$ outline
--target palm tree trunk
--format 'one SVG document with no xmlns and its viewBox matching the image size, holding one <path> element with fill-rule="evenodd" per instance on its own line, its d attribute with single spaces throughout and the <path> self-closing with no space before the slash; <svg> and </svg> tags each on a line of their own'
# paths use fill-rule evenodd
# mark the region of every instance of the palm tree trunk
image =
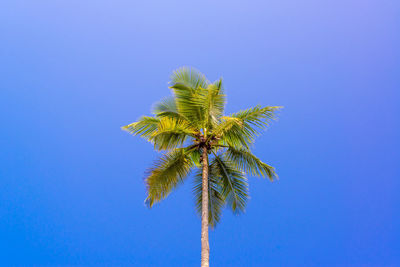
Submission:
<svg viewBox="0 0 400 267">
<path fill-rule="evenodd" d="M 208 223 L 208 199 L 209 201 L 208 192 L 208 156 L 207 149 L 205 146 L 203 149 L 202 162 L 203 166 L 202 175 L 202 201 L 201 236 L 201 267 L 209 267 L 209 241 L 208 228 L 209 230 Z"/>
</svg>

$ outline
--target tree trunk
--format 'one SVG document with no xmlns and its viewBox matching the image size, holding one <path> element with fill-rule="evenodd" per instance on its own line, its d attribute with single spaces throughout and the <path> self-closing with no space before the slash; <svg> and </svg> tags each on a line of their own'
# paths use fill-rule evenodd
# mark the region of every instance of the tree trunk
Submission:
<svg viewBox="0 0 400 267">
<path fill-rule="evenodd" d="M 208 223 L 209 225 L 208 218 L 208 199 L 209 201 L 208 192 L 208 157 L 207 148 L 203 148 L 202 162 L 203 166 L 202 177 L 202 205 L 201 228 L 201 267 L 209 267 L 209 241 L 208 228 L 209 230 Z"/>
</svg>

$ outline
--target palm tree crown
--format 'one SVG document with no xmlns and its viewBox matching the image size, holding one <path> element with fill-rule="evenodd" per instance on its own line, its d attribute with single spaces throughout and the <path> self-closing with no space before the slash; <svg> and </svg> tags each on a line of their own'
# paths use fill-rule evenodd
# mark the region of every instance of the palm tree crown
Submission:
<svg viewBox="0 0 400 267">
<path fill-rule="evenodd" d="M 275 119 L 276 111 L 281 107 L 275 106 L 256 106 L 227 116 L 223 114 L 227 98 L 224 93 L 222 79 L 210 83 L 204 75 L 193 69 L 183 67 L 173 72 L 170 85 L 173 95 L 156 104 L 153 109 L 154 116 L 143 116 L 137 121 L 122 128 L 133 134 L 141 136 L 153 144 L 156 150 L 165 152 L 146 173 L 147 196 L 146 201 L 150 207 L 167 197 L 169 193 L 186 179 L 192 170 L 196 168 L 194 190 L 197 211 L 201 214 L 202 208 L 202 173 L 203 149 L 210 155 L 208 162 L 208 223 L 214 228 L 220 218 L 223 207 L 227 206 L 235 213 L 243 212 L 249 198 L 248 185 L 245 172 L 255 176 L 268 177 L 271 181 L 277 177 L 273 167 L 263 162 L 252 153 L 250 148 L 260 131 L 269 125 L 270 121 Z"/>
</svg>

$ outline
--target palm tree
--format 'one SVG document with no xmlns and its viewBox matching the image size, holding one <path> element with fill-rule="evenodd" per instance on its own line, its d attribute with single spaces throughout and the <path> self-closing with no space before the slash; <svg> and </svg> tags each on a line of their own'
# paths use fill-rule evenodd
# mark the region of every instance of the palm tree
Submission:
<svg viewBox="0 0 400 267">
<path fill-rule="evenodd" d="M 212 83 L 207 80 L 205 76 L 196 70 L 184 67 L 177 70 L 172 74 L 170 86 L 174 95 L 156 104 L 153 109 L 154 116 L 143 116 L 137 121 L 121 128 L 135 135 L 139 135 L 153 144 L 156 150 L 165 152 L 146 173 L 145 181 L 147 188 L 147 194 L 146 203 L 151 207 L 168 196 L 170 192 L 185 181 L 192 169 L 195 169 L 195 184 L 193 190 L 195 196 L 196 208 L 201 217 L 201 266 L 209 266 L 209 248 L 208 231 L 210 225 L 213 229 L 220 220 L 222 210 L 226 205 L 235 213 L 243 212 L 249 198 L 248 183 L 245 173 L 257 176 L 268 177 L 271 181 L 277 177 L 273 167 L 263 162 L 251 152 L 250 147 L 262 129 L 269 125 L 270 120 L 275 119 L 275 113 L 281 107 L 275 106 L 256 106 L 227 116 L 223 115 L 226 102 L 221 78 Z"/>
</svg>

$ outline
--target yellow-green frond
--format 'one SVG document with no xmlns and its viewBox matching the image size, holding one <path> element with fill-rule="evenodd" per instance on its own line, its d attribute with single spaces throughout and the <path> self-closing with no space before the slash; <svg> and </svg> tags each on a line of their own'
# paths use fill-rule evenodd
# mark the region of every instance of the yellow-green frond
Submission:
<svg viewBox="0 0 400 267">
<path fill-rule="evenodd" d="M 183 145 L 183 144 L 187 138 L 191 137 L 195 138 L 195 137 L 198 132 L 193 128 L 191 126 L 187 121 L 179 119 L 168 117 L 162 117 L 159 121 L 157 128 L 149 137 L 150 140 L 158 150 L 164 150 L 173 149 L 179 146 Z"/>
<path fill-rule="evenodd" d="M 239 170 L 227 159 L 221 155 L 215 155 L 214 159 L 211 163 L 211 168 L 215 168 L 215 171 L 221 179 L 222 189 L 223 189 L 222 194 L 225 198 L 228 204 L 231 208 L 234 213 L 244 212 L 247 203 L 249 199 L 248 181 L 243 172 Z"/>
<path fill-rule="evenodd" d="M 217 124 L 218 120 L 223 114 L 225 103 L 225 96 L 223 93 L 222 81 L 221 79 L 216 82 L 211 83 L 205 79 L 204 75 L 194 70 L 184 68 L 176 71 L 173 75 L 170 88 L 173 90 L 175 101 L 177 111 L 190 122 L 200 128 L 210 128 L 209 124 Z"/>
<path fill-rule="evenodd" d="M 219 137 L 223 135 L 228 131 L 234 126 L 238 126 L 240 129 L 242 126 L 242 120 L 238 118 L 226 116 L 224 116 L 220 118 L 220 123 L 213 129 L 212 134 L 215 136 Z"/>
<path fill-rule="evenodd" d="M 268 177 L 272 182 L 275 178 L 279 178 L 275 172 L 275 168 L 263 162 L 258 158 L 252 154 L 250 150 L 242 149 L 236 149 L 230 146 L 226 152 L 227 158 L 233 163 L 235 167 L 243 171 L 244 172 L 249 173 L 254 176 Z"/>
<path fill-rule="evenodd" d="M 171 84 L 180 84 L 184 85 L 189 88 L 193 89 L 197 89 L 199 87 L 206 88 L 209 83 L 204 74 L 193 68 L 187 67 L 182 67 L 176 70 L 175 70 L 171 76 Z"/>
<path fill-rule="evenodd" d="M 157 131 L 158 125 L 160 121 L 160 119 L 155 117 L 143 116 L 138 121 L 125 126 L 121 127 L 124 131 L 125 130 L 134 135 L 138 135 L 148 140 L 153 133 Z"/>
<path fill-rule="evenodd" d="M 148 194 L 146 201 L 151 208 L 155 203 L 156 203 L 167 197 L 170 192 L 178 185 L 180 184 L 189 173 L 193 165 L 189 155 L 191 151 L 184 148 L 179 148 L 181 149 L 176 149 L 171 152 L 167 153 L 161 157 L 155 162 L 153 167 L 148 170 L 146 179 L 145 180 L 147 187 Z"/>
<path fill-rule="evenodd" d="M 209 128 L 217 124 L 219 120 L 219 118 L 223 115 L 224 109 L 226 102 L 226 97 L 223 93 L 222 88 L 222 83 L 215 84 L 211 84 L 205 89 L 199 90 L 201 96 L 197 100 L 201 106 L 204 114 L 204 127 Z"/>
<path fill-rule="evenodd" d="M 270 121 L 276 119 L 276 112 L 283 107 L 277 106 L 269 106 L 265 107 L 257 106 L 252 108 L 251 108 L 232 114 L 231 116 L 241 119 L 243 122 L 243 126 L 252 132 L 257 133 L 257 128 L 264 128 L 269 125 Z"/>
<path fill-rule="evenodd" d="M 241 147 L 249 148 L 249 144 L 251 144 L 254 140 L 252 133 L 247 130 L 243 125 L 243 120 L 233 117 L 225 116 L 221 118 L 220 122 L 213 130 L 209 138 L 209 139 L 213 138 L 219 140 L 222 144 L 235 147 Z"/>
<path fill-rule="evenodd" d="M 259 106 L 235 113 L 230 116 L 226 116 L 222 117 L 219 124 L 213 131 L 213 136 L 220 139 L 225 144 L 233 147 L 249 149 L 250 145 L 254 142 L 256 136 L 259 136 L 260 130 L 268 126 L 270 121 L 276 118 L 275 112 L 281 107 L 266 107 L 262 108 Z"/>
</svg>

